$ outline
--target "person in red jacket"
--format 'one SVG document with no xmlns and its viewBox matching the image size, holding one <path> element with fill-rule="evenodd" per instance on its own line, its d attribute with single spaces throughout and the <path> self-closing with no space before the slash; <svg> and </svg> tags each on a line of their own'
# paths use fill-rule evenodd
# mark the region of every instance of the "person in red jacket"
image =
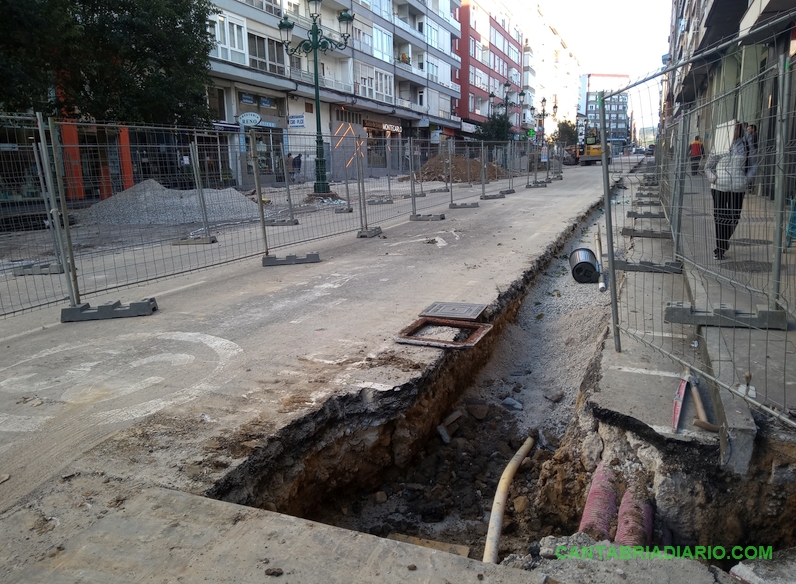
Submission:
<svg viewBox="0 0 796 584">
<path fill-rule="evenodd" d="M 701 160 L 704 156 L 704 148 L 699 136 L 695 136 L 695 138 L 690 145 L 690 149 L 691 169 L 692 175 L 696 175 L 698 173 Z"/>
</svg>

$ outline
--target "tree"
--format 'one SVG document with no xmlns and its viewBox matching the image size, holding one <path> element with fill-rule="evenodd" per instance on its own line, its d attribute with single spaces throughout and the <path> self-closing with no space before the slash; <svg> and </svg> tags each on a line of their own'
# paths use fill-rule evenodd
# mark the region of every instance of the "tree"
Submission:
<svg viewBox="0 0 796 584">
<path fill-rule="evenodd" d="M 24 0 L 0 0 L 4 4 L 19 5 L 10 24 L 12 28 L 2 41 L 5 46 L 11 39 L 38 32 L 40 42 L 27 41 L 18 44 L 19 50 L 9 56 L 9 64 L 17 69 L 25 66 L 29 76 L 17 79 L 4 70 L 0 98 L 6 110 L 46 109 L 63 115 L 98 120 L 171 124 L 195 124 L 208 122 L 210 118 L 206 97 L 206 87 L 209 82 L 209 55 L 214 42 L 207 23 L 215 8 L 209 0 Z M 27 15 L 35 22 L 47 21 L 40 33 L 24 19 Z"/>
<path fill-rule="evenodd" d="M 513 139 L 509 117 L 506 113 L 499 113 L 493 112 L 486 121 L 475 131 L 475 137 L 480 140 L 487 141 L 507 141 Z"/>
<path fill-rule="evenodd" d="M 578 139 L 577 128 L 572 122 L 564 120 L 559 122 L 557 130 L 552 134 L 551 139 L 555 142 L 563 141 L 565 145 L 569 145 L 576 144 Z"/>
</svg>

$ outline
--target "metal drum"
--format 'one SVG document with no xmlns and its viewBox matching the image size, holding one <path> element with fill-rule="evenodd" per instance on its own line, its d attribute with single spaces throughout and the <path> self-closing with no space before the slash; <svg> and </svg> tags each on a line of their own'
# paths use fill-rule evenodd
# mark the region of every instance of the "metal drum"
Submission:
<svg viewBox="0 0 796 584">
<path fill-rule="evenodd" d="M 597 259 L 593 251 L 587 248 L 578 248 L 569 255 L 569 260 L 572 274 L 574 279 L 579 283 L 597 283 L 599 278 L 599 272 L 597 263 Z"/>
</svg>

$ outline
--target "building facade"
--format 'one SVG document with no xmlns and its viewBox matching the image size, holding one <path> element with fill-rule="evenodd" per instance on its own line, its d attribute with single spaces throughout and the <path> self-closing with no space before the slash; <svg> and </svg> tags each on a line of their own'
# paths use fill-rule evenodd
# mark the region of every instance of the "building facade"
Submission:
<svg viewBox="0 0 796 584">
<path fill-rule="evenodd" d="M 462 28 L 462 38 L 457 51 L 462 63 L 459 80 L 461 87 L 461 97 L 456 113 L 462 120 L 461 134 L 465 137 L 472 137 L 478 127 L 487 120 L 494 108 L 501 112 L 507 108 L 512 131 L 518 135 L 522 132 L 520 125 L 520 111 L 519 102 L 518 95 L 522 88 L 522 60 L 523 34 L 518 23 L 505 6 L 497 2 L 481 3 L 475 0 L 465 0 L 459 11 Z M 505 103 L 506 87 L 509 91 L 509 104 Z M 495 95 L 494 99 L 490 100 L 490 94 Z"/>
<path fill-rule="evenodd" d="M 582 119 L 582 125 L 578 129 L 580 141 L 587 134 L 591 128 L 601 129 L 598 95 L 601 91 L 609 92 L 629 85 L 630 79 L 629 75 L 615 74 L 586 74 L 581 77 L 581 85 L 586 89 L 581 94 L 583 100 L 580 107 L 585 115 Z M 621 153 L 626 148 L 634 144 L 632 113 L 629 108 L 627 92 L 623 92 L 605 99 L 606 130 L 606 140 L 610 144 L 613 153 Z"/>
<path fill-rule="evenodd" d="M 323 0 L 319 25 L 326 36 L 340 41 L 337 16 L 348 8 L 355 16 L 347 49 L 318 53 L 318 68 L 321 108 L 321 133 L 334 137 L 324 142 L 332 161 L 328 172 L 334 173 L 334 149 L 353 140 L 354 136 L 369 140 L 369 166 L 378 169 L 380 157 L 385 167 L 391 139 L 410 136 L 433 141 L 462 127 L 454 111 L 461 94 L 456 80 L 462 62 L 455 50 L 462 35 L 457 18 L 459 0 L 357 0 Z M 289 56 L 280 41 L 278 23 L 284 14 L 294 23 L 292 47 L 305 38 L 312 24 L 306 3 L 287 0 L 215 0 L 219 13 L 211 18 L 217 45 L 211 56 L 212 87 L 207 92 L 217 127 L 228 129 L 242 128 L 238 118 L 245 113 L 256 113 L 260 119 L 254 127 L 263 134 L 262 147 L 267 151 L 274 144 L 301 152 L 310 163 L 314 157 L 314 140 L 302 141 L 291 136 L 316 133 L 314 56 Z M 342 137 L 352 137 L 347 141 L 339 142 Z"/>
</svg>

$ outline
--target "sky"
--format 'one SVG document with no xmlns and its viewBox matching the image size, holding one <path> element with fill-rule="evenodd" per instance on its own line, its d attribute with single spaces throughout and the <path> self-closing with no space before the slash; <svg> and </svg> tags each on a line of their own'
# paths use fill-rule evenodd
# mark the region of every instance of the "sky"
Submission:
<svg viewBox="0 0 796 584">
<path fill-rule="evenodd" d="M 634 81 L 662 67 L 661 57 L 668 52 L 668 40 L 672 0 L 537 0 L 544 15 L 578 59 L 581 65 L 581 73 L 628 74 Z"/>
</svg>

